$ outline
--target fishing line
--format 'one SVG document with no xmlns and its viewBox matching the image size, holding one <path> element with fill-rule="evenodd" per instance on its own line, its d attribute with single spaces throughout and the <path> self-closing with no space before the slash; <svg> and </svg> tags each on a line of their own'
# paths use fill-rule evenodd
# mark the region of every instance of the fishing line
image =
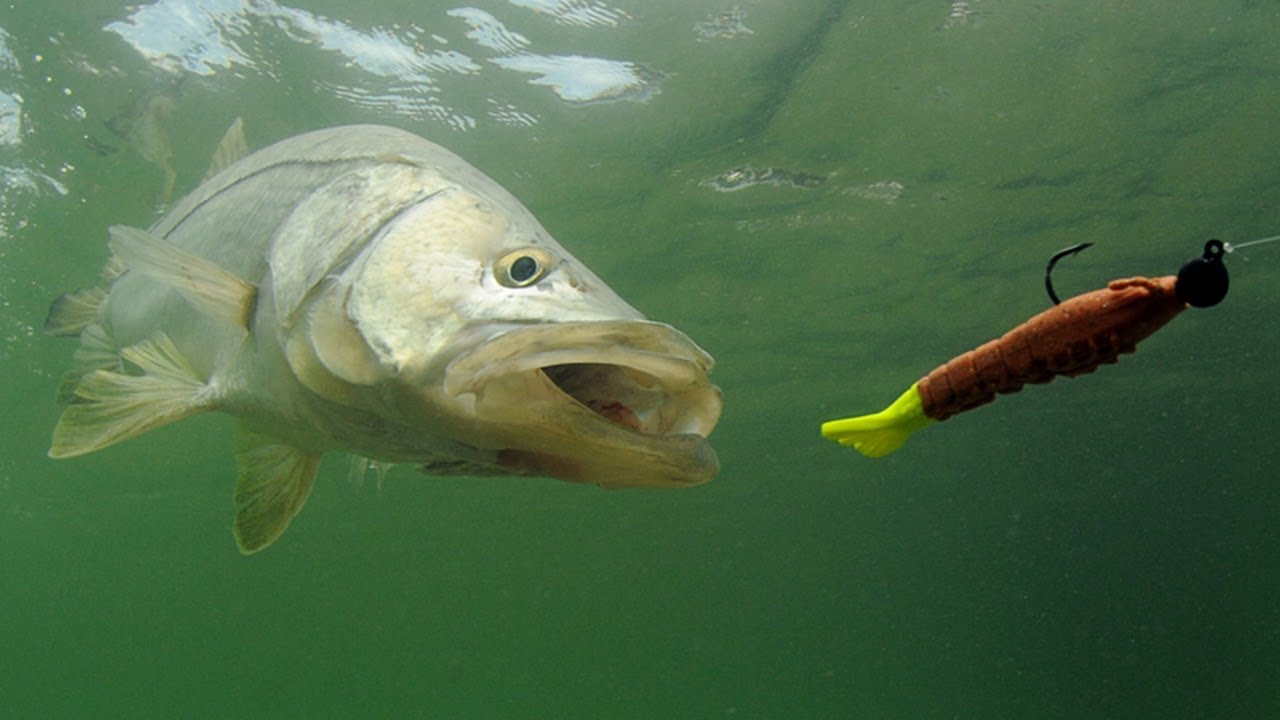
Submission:
<svg viewBox="0 0 1280 720">
<path fill-rule="evenodd" d="M 1228 252 L 1233 252 L 1241 248 L 1272 242 L 1280 240 L 1280 235 L 1236 244 L 1226 242 L 1224 244 L 1224 249 Z"/>
</svg>

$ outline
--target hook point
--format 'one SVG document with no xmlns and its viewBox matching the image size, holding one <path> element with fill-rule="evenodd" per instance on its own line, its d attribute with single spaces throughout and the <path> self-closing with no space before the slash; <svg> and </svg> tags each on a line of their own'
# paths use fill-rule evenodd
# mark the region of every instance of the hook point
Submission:
<svg viewBox="0 0 1280 720">
<path fill-rule="evenodd" d="M 1054 305 L 1058 305 L 1061 301 L 1055 292 L 1052 283 L 1051 274 L 1054 267 L 1058 261 L 1066 257 L 1080 252 L 1092 246 L 1094 242 L 1084 242 L 1062 249 L 1051 256 L 1046 267 L 1044 280 L 1046 290 L 1050 298 Z"/>
</svg>

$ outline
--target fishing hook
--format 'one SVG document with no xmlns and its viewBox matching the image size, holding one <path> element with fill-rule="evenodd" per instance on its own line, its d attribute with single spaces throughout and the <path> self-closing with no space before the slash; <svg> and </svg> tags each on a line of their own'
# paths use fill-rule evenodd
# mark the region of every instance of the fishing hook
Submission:
<svg viewBox="0 0 1280 720">
<path fill-rule="evenodd" d="M 1063 258 L 1077 253 L 1095 244 L 1091 242 L 1083 242 L 1061 250 L 1056 253 L 1050 258 L 1046 267 L 1044 279 L 1045 287 L 1050 298 L 1054 305 L 1059 305 L 1061 301 L 1055 292 L 1052 284 L 1051 275 L 1053 269 L 1057 262 Z"/>
</svg>

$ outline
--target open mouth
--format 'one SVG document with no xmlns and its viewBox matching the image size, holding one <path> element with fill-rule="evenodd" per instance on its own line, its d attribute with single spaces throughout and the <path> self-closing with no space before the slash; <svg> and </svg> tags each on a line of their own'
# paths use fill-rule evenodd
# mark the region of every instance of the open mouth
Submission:
<svg viewBox="0 0 1280 720">
<path fill-rule="evenodd" d="M 541 372 L 566 395 L 602 417 L 618 425 L 640 433 L 662 435 L 672 431 L 672 414 L 663 412 L 668 399 L 660 381 L 651 375 L 629 367 L 592 363 L 570 363 L 541 368 Z"/>
<path fill-rule="evenodd" d="M 474 421 L 491 428 L 497 465 L 516 474 L 545 476 L 608 487 L 687 487 L 711 480 L 719 470 L 719 462 L 707 439 L 719 418 L 722 407 L 721 391 L 708 380 L 713 360 L 679 331 L 666 325 L 642 320 L 620 320 L 535 324 L 487 331 L 484 338 L 448 363 L 440 389 L 468 412 Z"/>
<path fill-rule="evenodd" d="M 717 422 L 721 407 L 719 391 L 707 379 L 713 360 L 679 332 L 663 324 L 644 321 L 609 321 L 529 326 L 512 330 L 484 343 L 454 360 L 446 372 L 445 391 L 455 395 L 482 391 L 485 386 L 518 376 L 546 378 L 539 386 L 555 388 L 555 395 L 589 410 L 617 427 L 650 436 L 695 434 L 706 437 Z"/>
</svg>

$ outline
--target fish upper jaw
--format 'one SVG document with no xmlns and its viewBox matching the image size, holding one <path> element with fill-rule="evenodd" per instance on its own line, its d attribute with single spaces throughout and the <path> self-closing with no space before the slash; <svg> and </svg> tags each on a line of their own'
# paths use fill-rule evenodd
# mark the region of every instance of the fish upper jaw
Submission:
<svg viewBox="0 0 1280 720">
<path fill-rule="evenodd" d="M 445 368 L 441 387 L 444 401 L 467 415 L 471 427 L 482 427 L 501 465 L 519 474 L 541 475 L 611 487 L 679 487 L 704 483 L 718 473 L 718 462 L 707 440 L 722 410 L 721 392 L 708 378 L 714 360 L 680 332 L 664 324 L 641 320 L 614 320 L 526 325 L 504 330 L 455 357 Z"/>
</svg>

